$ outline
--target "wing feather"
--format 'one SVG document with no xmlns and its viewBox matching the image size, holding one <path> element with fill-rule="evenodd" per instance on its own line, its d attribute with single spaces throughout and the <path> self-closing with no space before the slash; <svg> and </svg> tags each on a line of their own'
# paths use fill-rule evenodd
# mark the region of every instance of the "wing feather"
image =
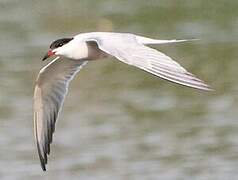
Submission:
<svg viewBox="0 0 238 180">
<path fill-rule="evenodd" d="M 152 39 L 147 38 L 126 33 L 112 33 L 106 34 L 101 33 L 95 34 L 90 34 L 84 41 L 95 41 L 98 45 L 101 50 L 115 57 L 121 61 L 127 64 L 135 66 L 154 75 L 169 81 L 186 86 L 202 90 L 208 90 L 206 91 L 212 90 L 209 85 L 204 82 L 196 77 L 171 58 L 163 53 L 152 48 L 146 46 L 141 43 L 148 44 L 152 44 L 157 42 L 162 44 L 166 42 L 163 40 L 158 40 L 152 41 Z M 179 41 L 173 40 L 170 42 L 177 42 Z M 182 40 L 178 42 L 182 42 Z"/>
<path fill-rule="evenodd" d="M 50 151 L 50 145 L 52 141 L 53 135 L 55 128 L 55 124 L 57 119 L 65 97 L 68 87 L 70 81 L 74 76 L 81 68 L 88 61 L 78 61 L 67 59 L 58 59 L 58 57 L 43 68 L 41 70 L 38 76 L 35 87 L 34 96 L 34 130 L 35 138 L 42 169 L 46 170 L 47 159 L 47 155 L 49 155 Z"/>
</svg>

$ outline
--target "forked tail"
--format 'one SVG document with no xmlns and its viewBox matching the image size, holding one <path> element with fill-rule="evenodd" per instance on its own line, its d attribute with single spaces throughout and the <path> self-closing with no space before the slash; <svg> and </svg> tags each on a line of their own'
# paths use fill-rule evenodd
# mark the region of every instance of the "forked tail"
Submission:
<svg viewBox="0 0 238 180">
<path fill-rule="evenodd" d="M 137 36 L 136 34 L 136 38 L 138 42 L 138 43 L 146 45 L 153 44 L 160 44 L 175 43 L 180 42 L 193 41 L 200 40 L 198 39 L 190 39 L 176 40 L 177 39 L 169 40 L 163 40 L 153 39 L 141 36 Z"/>
</svg>

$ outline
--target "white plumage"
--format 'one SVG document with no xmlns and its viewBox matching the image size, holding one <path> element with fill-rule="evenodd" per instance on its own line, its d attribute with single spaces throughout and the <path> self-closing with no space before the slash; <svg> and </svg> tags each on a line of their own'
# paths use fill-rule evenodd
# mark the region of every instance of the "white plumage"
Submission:
<svg viewBox="0 0 238 180">
<path fill-rule="evenodd" d="M 89 60 L 96 60 L 105 57 L 112 56 L 125 63 L 139 68 L 161 78 L 183 85 L 194 88 L 204 90 L 211 90 L 211 88 L 201 80 L 197 78 L 186 70 L 176 62 L 166 55 L 145 45 L 154 44 L 160 44 L 180 42 L 190 41 L 188 40 L 158 40 L 127 33 L 92 32 L 94 33 L 85 33 L 77 35 L 73 38 L 66 38 L 55 41 L 51 44 L 51 48 L 44 59 L 54 54 L 59 56 L 41 70 L 36 81 L 34 97 L 34 130 L 37 147 L 42 169 L 46 170 L 45 166 L 47 163 L 47 156 L 50 152 L 50 145 L 55 127 L 55 123 L 63 103 L 68 87 L 70 81 L 81 68 Z"/>
</svg>

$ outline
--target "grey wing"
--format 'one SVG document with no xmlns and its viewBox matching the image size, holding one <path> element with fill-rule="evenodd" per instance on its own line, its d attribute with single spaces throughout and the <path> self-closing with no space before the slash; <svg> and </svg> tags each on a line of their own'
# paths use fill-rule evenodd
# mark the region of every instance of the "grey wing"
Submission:
<svg viewBox="0 0 238 180">
<path fill-rule="evenodd" d="M 35 87 L 34 96 L 34 133 L 39 157 L 41 164 L 42 169 L 46 170 L 47 159 L 47 155 L 49 155 L 50 151 L 50 144 L 52 141 L 52 136 L 55 129 L 55 123 L 57 119 L 65 97 L 68 87 L 70 81 L 74 76 L 87 61 L 76 61 L 68 59 L 58 59 L 58 57 L 43 68 L 41 70 L 38 76 Z"/>
<path fill-rule="evenodd" d="M 154 75 L 169 81 L 173 82 L 190 87 L 203 90 L 211 90 L 211 88 L 205 83 L 186 70 L 180 65 L 172 59 L 166 55 L 152 48 L 146 46 L 142 44 L 142 41 L 146 39 L 140 38 L 138 40 L 138 36 L 131 34 L 119 34 L 119 36 L 112 35 L 112 36 L 107 38 L 98 36 L 99 37 L 88 38 L 88 42 L 91 40 L 97 42 L 100 49 L 111 55 L 112 55 L 118 59 L 123 62 L 137 67 Z"/>
</svg>

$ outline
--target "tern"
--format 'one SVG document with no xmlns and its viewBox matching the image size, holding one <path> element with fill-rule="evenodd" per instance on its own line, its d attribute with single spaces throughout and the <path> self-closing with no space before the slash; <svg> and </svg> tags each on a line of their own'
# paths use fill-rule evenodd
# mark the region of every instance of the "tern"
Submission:
<svg viewBox="0 0 238 180">
<path fill-rule="evenodd" d="M 34 103 L 33 107 L 34 113 L 34 134 L 39 157 L 42 169 L 46 170 L 47 159 L 50 152 L 50 144 L 52 143 L 53 133 L 55 130 L 55 124 L 67 93 L 69 83 L 81 68 L 89 61 L 114 57 L 120 61 L 139 68 L 156 76 L 166 80 L 186 86 L 202 90 L 212 90 L 208 85 L 186 70 L 171 58 L 155 49 L 151 48 L 145 45 L 163 44 L 189 41 L 194 39 L 180 40 L 161 40 L 153 39 L 129 33 L 97 32 L 92 32 L 88 33 L 82 33 L 70 38 L 62 38 L 52 42 L 48 51 L 42 60 L 45 60 L 50 57 L 54 56 L 57 57 L 40 70 L 36 81 L 34 93 Z"/>
</svg>

